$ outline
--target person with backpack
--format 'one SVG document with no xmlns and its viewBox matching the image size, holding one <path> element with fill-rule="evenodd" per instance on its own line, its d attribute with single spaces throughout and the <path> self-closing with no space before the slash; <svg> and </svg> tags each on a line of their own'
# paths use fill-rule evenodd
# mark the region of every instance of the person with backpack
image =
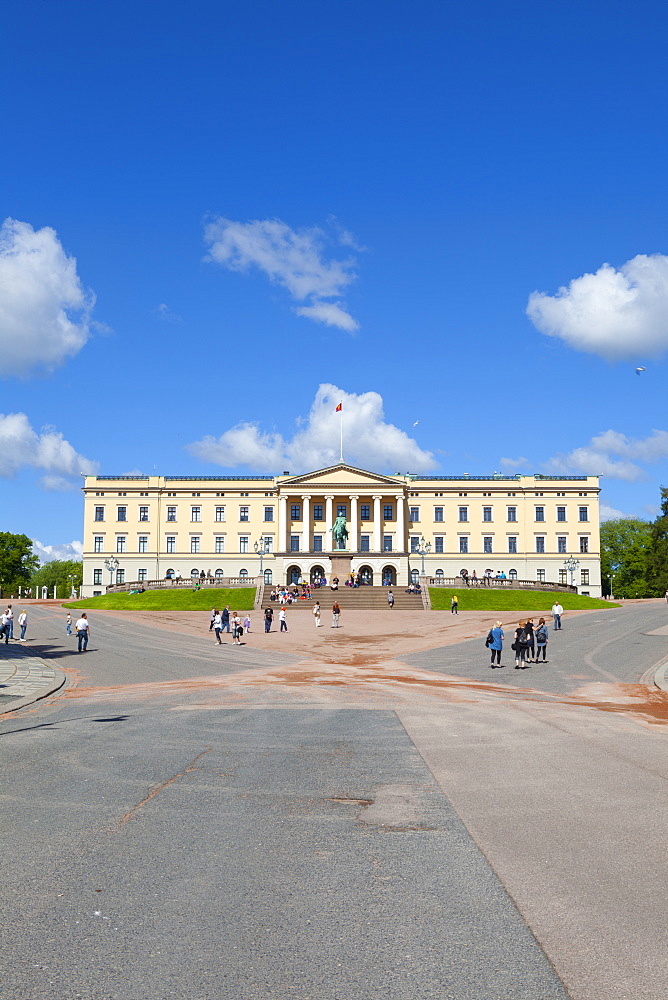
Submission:
<svg viewBox="0 0 668 1000">
<path fill-rule="evenodd" d="M 497 621 L 494 627 L 491 628 L 486 639 L 486 646 L 490 649 L 491 655 L 491 668 L 494 669 L 497 665 L 502 668 L 501 659 L 501 653 L 503 646 L 503 640 L 505 636 L 503 631 L 501 622 Z"/>
<path fill-rule="evenodd" d="M 527 662 L 535 662 L 535 650 L 534 627 L 533 618 L 528 618 L 525 625 L 526 637 L 529 644 L 527 650 Z"/>
<path fill-rule="evenodd" d="M 264 621 L 265 633 L 271 632 L 271 628 L 273 619 L 273 609 L 270 607 L 266 607 L 264 614 Z"/>
<path fill-rule="evenodd" d="M 515 652 L 515 669 L 527 669 L 526 657 L 529 646 L 529 642 L 526 629 L 526 622 L 523 620 L 519 622 L 518 627 L 515 632 L 515 638 L 512 647 Z"/>
<path fill-rule="evenodd" d="M 545 618 L 540 618 L 538 626 L 535 633 L 535 637 L 537 646 L 537 651 L 536 662 L 540 662 L 541 653 L 542 652 L 542 661 L 546 663 L 546 649 L 548 638 L 548 627 L 545 622 Z"/>
</svg>

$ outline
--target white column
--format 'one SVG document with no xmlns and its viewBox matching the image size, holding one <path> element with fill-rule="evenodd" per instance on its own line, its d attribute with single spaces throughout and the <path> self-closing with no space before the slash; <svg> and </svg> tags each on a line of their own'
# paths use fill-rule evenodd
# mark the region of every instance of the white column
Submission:
<svg viewBox="0 0 668 1000">
<path fill-rule="evenodd" d="M 358 532 L 358 510 L 357 503 L 359 498 L 358 495 L 350 495 L 350 518 L 348 528 L 348 547 L 351 552 L 355 552 L 359 549 Z"/>
<path fill-rule="evenodd" d="M 303 508 L 302 511 L 303 522 L 304 528 L 302 538 L 302 549 L 308 553 L 311 549 L 311 544 L 312 544 L 310 532 L 311 528 L 310 503 L 311 495 L 302 495 Z"/>
<path fill-rule="evenodd" d="M 287 538 L 286 534 L 287 528 L 287 496 L 279 496 L 278 501 L 278 532 L 277 547 L 278 551 L 283 552 L 287 551 Z"/>
<path fill-rule="evenodd" d="M 325 552 L 331 552 L 333 543 L 331 529 L 333 525 L 333 495 L 326 495 L 325 498 L 326 503 L 325 514 L 325 519 L 326 533 L 323 548 Z"/>
<path fill-rule="evenodd" d="M 406 547 L 405 530 L 404 505 L 405 501 L 402 493 L 396 497 L 397 548 L 401 552 L 405 551 Z"/>
<path fill-rule="evenodd" d="M 377 553 L 381 552 L 381 501 L 382 497 L 378 495 L 373 495 L 374 507 L 373 538 L 373 551 Z"/>
</svg>

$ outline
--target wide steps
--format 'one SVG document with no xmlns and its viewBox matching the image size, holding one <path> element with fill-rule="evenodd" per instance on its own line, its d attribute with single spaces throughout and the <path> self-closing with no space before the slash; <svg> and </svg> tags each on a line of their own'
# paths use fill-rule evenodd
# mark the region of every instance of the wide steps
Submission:
<svg viewBox="0 0 668 1000">
<path fill-rule="evenodd" d="M 299 600 L 285 607 L 291 610 L 305 609 L 310 610 L 316 602 L 320 602 L 323 613 L 330 611 L 335 601 L 339 603 L 342 613 L 348 610 L 387 610 L 389 606 L 387 599 L 388 588 L 380 588 L 368 587 L 353 589 L 345 587 L 336 591 L 332 591 L 327 588 L 312 591 L 312 596 L 310 600 Z M 394 610 L 423 610 L 422 599 L 420 595 L 405 594 L 403 589 L 393 589 L 393 594 L 395 599 Z M 278 601 L 272 602 L 268 601 L 268 593 L 266 589 L 262 606 L 270 605 L 275 608 L 281 607 Z"/>
</svg>

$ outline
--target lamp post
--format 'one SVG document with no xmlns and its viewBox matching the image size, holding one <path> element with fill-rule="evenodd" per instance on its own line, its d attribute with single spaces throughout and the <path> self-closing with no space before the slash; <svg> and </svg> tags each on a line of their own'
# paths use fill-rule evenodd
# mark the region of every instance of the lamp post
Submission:
<svg viewBox="0 0 668 1000">
<path fill-rule="evenodd" d="M 611 569 L 609 576 L 610 586 L 610 599 L 613 599 L 613 587 L 614 573 Z"/>
<path fill-rule="evenodd" d="M 571 556 L 564 561 L 564 565 L 566 569 L 570 572 L 571 576 L 571 587 L 575 586 L 574 583 L 574 575 L 579 564 L 579 560 L 578 560 Z"/>
<path fill-rule="evenodd" d="M 254 550 L 260 559 L 260 576 L 263 576 L 263 557 L 269 550 L 266 539 L 262 537 L 254 543 Z"/>
<path fill-rule="evenodd" d="M 423 536 L 421 536 L 417 546 L 414 551 L 421 556 L 422 566 L 421 574 L 423 578 L 425 575 L 425 567 L 424 558 L 426 554 L 430 553 L 431 549 L 431 544 L 427 542 Z"/>
<path fill-rule="evenodd" d="M 104 560 L 104 565 L 106 569 L 110 572 L 110 587 L 113 586 L 113 582 L 114 574 L 120 565 L 118 559 L 112 556 Z"/>
</svg>

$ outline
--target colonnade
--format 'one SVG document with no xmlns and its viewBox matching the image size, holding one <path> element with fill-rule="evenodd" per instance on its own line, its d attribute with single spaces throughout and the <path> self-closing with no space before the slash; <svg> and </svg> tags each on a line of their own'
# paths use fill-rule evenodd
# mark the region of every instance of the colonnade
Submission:
<svg viewBox="0 0 668 1000">
<path fill-rule="evenodd" d="M 278 536 L 276 542 L 276 551 L 285 552 L 289 551 L 288 538 L 290 525 L 294 530 L 297 523 L 304 542 L 303 551 L 311 550 L 311 532 L 314 525 L 323 525 L 323 553 L 333 552 L 331 529 L 334 523 L 336 505 L 345 503 L 347 512 L 348 551 L 359 551 L 361 527 L 372 528 L 369 551 L 377 553 L 382 551 L 383 533 L 391 531 L 394 536 L 393 552 L 402 552 L 406 550 L 405 527 L 405 499 L 403 494 L 346 494 L 338 496 L 332 492 L 314 498 L 312 494 L 281 494 L 278 498 Z M 359 500 L 373 506 L 372 522 L 359 520 Z M 302 520 L 294 523 L 289 517 L 289 505 L 299 502 L 302 507 Z M 392 503 L 395 510 L 395 520 L 384 521 L 382 514 L 383 501 Z M 312 516 L 315 502 L 324 506 L 324 521 L 314 521 Z"/>
</svg>

